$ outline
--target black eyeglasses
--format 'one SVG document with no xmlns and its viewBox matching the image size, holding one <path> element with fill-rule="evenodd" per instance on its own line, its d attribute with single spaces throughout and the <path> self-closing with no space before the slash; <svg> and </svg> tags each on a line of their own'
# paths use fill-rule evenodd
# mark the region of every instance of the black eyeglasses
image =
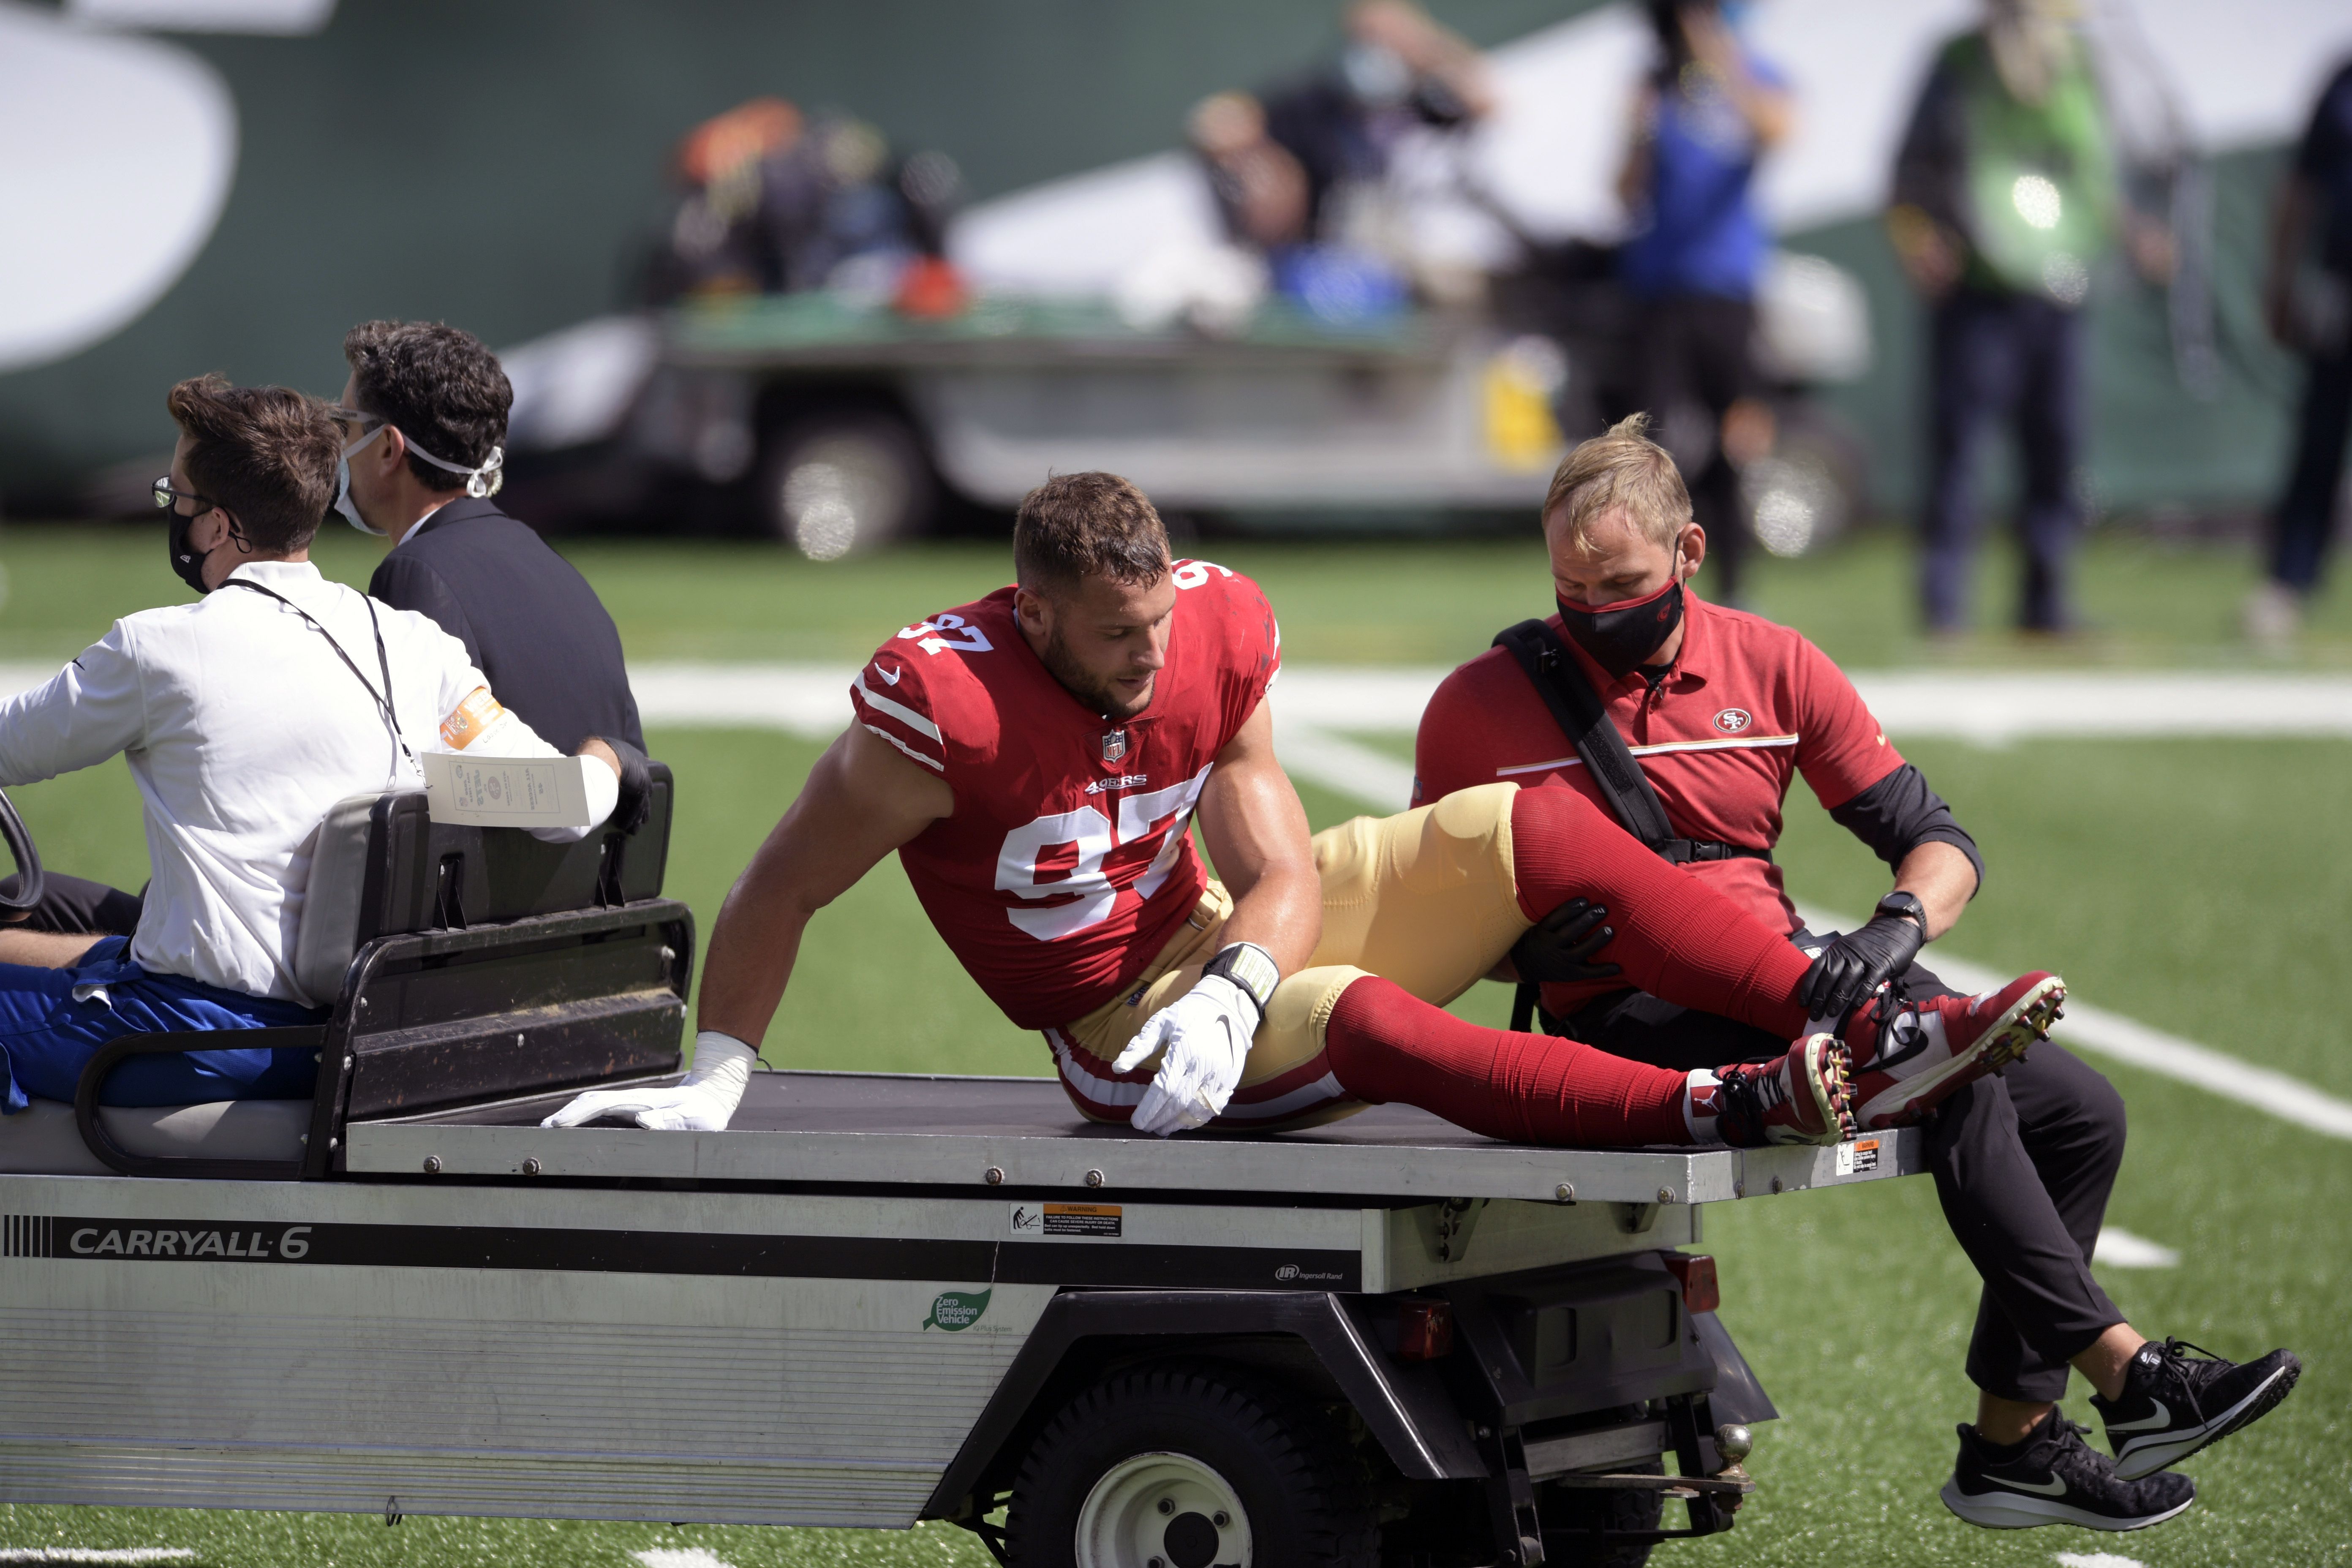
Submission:
<svg viewBox="0 0 2352 1568">
<path fill-rule="evenodd" d="M 192 517 L 201 516 L 206 510 L 216 509 L 227 511 L 217 500 L 192 492 L 178 491 L 171 485 L 170 475 L 154 479 L 152 489 L 152 500 L 158 509 L 171 509 L 175 501 L 184 500 L 199 504 L 195 512 L 182 515 Z"/>
</svg>

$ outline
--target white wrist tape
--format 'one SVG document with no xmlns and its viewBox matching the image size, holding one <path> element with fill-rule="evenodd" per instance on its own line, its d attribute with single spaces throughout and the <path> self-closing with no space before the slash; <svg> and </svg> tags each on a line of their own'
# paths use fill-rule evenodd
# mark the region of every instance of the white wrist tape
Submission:
<svg viewBox="0 0 2352 1568">
<path fill-rule="evenodd" d="M 698 1033 L 691 1068 L 681 1088 L 714 1084 L 728 1088 L 740 1096 L 758 1058 L 758 1049 L 721 1031 L 705 1030 Z"/>
</svg>

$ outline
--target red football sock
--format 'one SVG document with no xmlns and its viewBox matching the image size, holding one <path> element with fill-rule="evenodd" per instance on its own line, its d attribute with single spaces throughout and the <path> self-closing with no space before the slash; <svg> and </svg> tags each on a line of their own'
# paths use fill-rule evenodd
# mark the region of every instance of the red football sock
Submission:
<svg viewBox="0 0 2352 1568">
<path fill-rule="evenodd" d="M 1406 1103 L 1424 1109 L 1475 1132 L 1511 1142 L 1589 1147 L 1619 1147 L 1692 1142 L 1683 1108 L 1688 1075 L 1631 1061 L 1570 1039 L 1475 1026 L 1380 978 L 1369 975 L 1349 985 L 1335 1006 L 1326 1029 L 1326 1056 L 1335 1076 L 1350 1095 L 1371 1103 Z"/>
<path fill-rule="evenodd" d="M 1572 897 L 1583 897 L 1605 908 L 1616 936 L 1600 956 L 1621 966 L 1625 983 L 1670 1003 L 1728 1017 L 1792 1038 L 1803 1030 L 1808 1016 L 1796 995 L 1811 960 L 1732 900 L 1651 852 L 1580 793 L 1562 785 L 1520 789 L 1513 805 L 1514 871 L 1519 906 L 1530 920 L 1539 920 Z"/>
</svg>

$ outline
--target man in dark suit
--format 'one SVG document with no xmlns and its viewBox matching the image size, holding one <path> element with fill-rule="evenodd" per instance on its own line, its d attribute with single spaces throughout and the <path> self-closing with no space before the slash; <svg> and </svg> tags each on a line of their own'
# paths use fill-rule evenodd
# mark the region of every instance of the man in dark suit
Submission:
<svg viewBox="0 0 2352 1568">
<path fill-rule="evenodd" d="M 354 327 L 342 344 L 351 373 L 339 406 L 348 478 L 340 489 L 335 509 L 356 528 L 393 539 L 393 547 L 370 581 L 369 593 L 388 605 L 425 614 L 459 639 L 505 704 L 550 743 L 568 752 L 591 736 L 624 741 L 642 752 L 643 738 L 614 623 L 583 577 L 530 529 L 496 506 L 511 388 L 495 356 L 472 334 L 443 324 L 379 321 Z"/>
<path fill-rule="evenodd" d="M 343 344 L 352 373 L 335 414 L 342 431 L 346 473 L 333 507 L 352 526 L 394 541 L 368 589 L 378 601 L 425 615 L 459 640 L 505 706 L 567 755 L 593 736 L 613 742 L 624 763 L 624 798 L 643 798 L 643 737 L 616 628 L 590 584 L 532 531 L 495 506 L 511 388 L 494 355 L 472 334 L 437 323 L 373 321 L 352 329 Z M 51 871 L 44 897 L 28 910 L 0 909 L 0 925 L 68 935 L 129 935 L 137 929 L 143 896 Z M 18 877 L 0 878 L 0 899 L 16 896 Z"/>
</svg>

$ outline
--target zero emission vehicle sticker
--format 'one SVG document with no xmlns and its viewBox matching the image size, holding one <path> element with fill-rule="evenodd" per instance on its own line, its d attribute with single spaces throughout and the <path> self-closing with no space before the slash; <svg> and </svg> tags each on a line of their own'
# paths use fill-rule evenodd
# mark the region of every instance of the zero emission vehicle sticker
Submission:
<svg viewBox="0 0 2352 1568">
<path fill-rule="evenodd" d="M 1120 1236 L 1121 1210 L 1115 1205 L 1034 1205 L 1034 1227 L 1013 1226 L 1028 1239 L 1014 1247 L 992 1240 L 493 1226 L 0 1215 L 0 1257 L 116 1262 L 542 1270 L 777 1278 L 986 1280 L 993 1283 L 1243 1289 L 1266 1287 L 1274 1258 L 1303 1267 L 1299 1276 L 1276 1276 L 1276 1289 L 1360 1289 L 1361 1256 L 1352 1249 L 1302 1253 L 1247 1247 L 1101 1245 Z"/>
<path fill-rule="evenodd" d="M 930 1313 L 920 1326 L 924 1329 L 938 1328 L 950 1332 L 960 1332 L 976 1324 L 986 1311 L 992 1293 L 992 1288 L 972 1292 L 950 1290 L 940 1292 L 933 1301 Z"/>
<path fill-rule="evenodd" d="M 1123 1211 L 1120 1205 L 1042 1202 L 1013 1204 L 1009 1216 L 1011 1232 L 1021 1236 L 1121 1237 L 1123 1234 Z"/>
</svg>

